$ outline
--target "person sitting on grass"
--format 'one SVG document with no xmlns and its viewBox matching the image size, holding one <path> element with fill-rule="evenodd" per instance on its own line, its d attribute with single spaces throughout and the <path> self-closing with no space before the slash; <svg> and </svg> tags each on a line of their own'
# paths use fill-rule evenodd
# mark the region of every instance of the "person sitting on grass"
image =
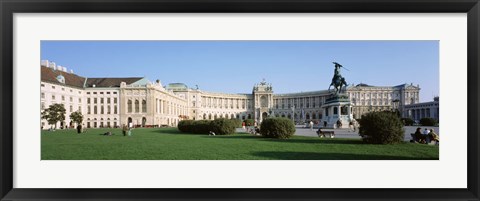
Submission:
<svg viewBox="0 0 480 201">
<path fill-rule="evenodd" d="M 435 144 L 438 144 L 439 142 L 439 138 L 438 133 L 437 135 L 434 131 L 434 129 L 430 129 L 430 130 L 429 134 L 428 134 L 431 141 L 435 141 Z"/>
<path fill-rule="evenodd" d="M 414 138 L 413 141 L 413 142 L 424 143 L 424 137 L 421 131 L 421 129 L 422 128 L 418 127 L 415 132 L 412 136 Z"/>
</svg>

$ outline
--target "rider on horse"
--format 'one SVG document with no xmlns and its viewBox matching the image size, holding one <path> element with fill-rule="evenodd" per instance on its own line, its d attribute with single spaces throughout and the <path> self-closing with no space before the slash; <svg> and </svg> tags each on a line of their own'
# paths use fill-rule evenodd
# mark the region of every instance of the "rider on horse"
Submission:
<svg viewBox="0 0 480 201">
<path fill-rule="evenodd" d="M 330 87 L 333 86 L 334 86 L 335 90 L 335 94 L 337 94 L 341 91 L 342 87 L 343 86 L 347 86 L 347 84 L 345 80 L 341 75 L 340 72 L 340 68 L 343 67 L 342 65 L 336 62 L 333 62 L 334 65 L 335 63 L 335 68 L 334 75 L 332 79 L 331 85 L 330 85 L 329 89 L 330 91 Z"/>
</svg>

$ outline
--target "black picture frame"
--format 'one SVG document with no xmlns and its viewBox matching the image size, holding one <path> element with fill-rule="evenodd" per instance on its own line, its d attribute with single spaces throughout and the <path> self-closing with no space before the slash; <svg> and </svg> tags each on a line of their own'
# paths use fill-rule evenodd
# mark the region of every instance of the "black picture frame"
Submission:
<svg viewBox="0 0 480 201">
<path fill-rule="evenodd" d="M 0 137 L 0 200 L 136 200 L 278 200 L 463 200 L 468 201 L 479 200 L 479 147 L 478 116 L 480 112 L 478 106 L 479 89 L 478 85 L 479 73 L 479 18 L 480 9 L 479 0 L 335 0 L 234 0 L 230 1 L 212 0 L 144 0 L 140 1 L 130 0 L 93 0 L 87 1 L 71 0 L 0 0 L 1 20 L 1 53 L 0 57 L 1 69 L 1 91 L 2 103 L 0 107 Z M 118 13 L 138 13 L 154 12 L 175 13 L 291 13 L 316 13 L 320 12 L 341 13 L 467 13 L 468 33 L 468 87 L 468 118 L 468 184 L 466 189 L 23 189 L 13 188 L 13 109 L 13 14 L 18 13 Z"/>
</svg>

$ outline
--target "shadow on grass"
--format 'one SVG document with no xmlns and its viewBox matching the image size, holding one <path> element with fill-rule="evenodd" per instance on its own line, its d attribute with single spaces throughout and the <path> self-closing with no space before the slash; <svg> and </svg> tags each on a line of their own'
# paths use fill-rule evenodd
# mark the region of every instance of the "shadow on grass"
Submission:
<svg viewBox="0 0 480 201">
<path fill-rule="evenodd" d="M 155 132 L 166 134 L 189 134 L 187 133 L 183 133 L 176 128 L 161 128 L 159 129 Z M 195 134 L 191 134 L 189 135 L 193 135 Z"/>
<path fill-rule="evenodd" d="M 325 153 L 303 152 L 255 152 L 251 155 L 258 157 L 263 157 L 276 160 L 438 160 L 438 158 L 421 158 L 401 156 L 378 155 L 362 154 L 357 154 L 335 153 Z"/>
<path fill-rule="evenodd" d="M 365 144 L 359 139 L 334 139 L 324 138 L 320 139 L 320 138 L 313 137 L 306 139 L 295 139 L 297 138 L 284 139 L 266 138 L 266 137 L 250 135 L 246 134 L 247 135 L 241 135 L 229 136 L 231 135 L 216 136 L 212 138 L 212 136 L 202 136 L 205 137 L 209 137 L 213 139 L 225 139 L 239 139 L 248 140 L 265 141 L 277 143 L 297 143 L 318 144 Z"/>
</svg>

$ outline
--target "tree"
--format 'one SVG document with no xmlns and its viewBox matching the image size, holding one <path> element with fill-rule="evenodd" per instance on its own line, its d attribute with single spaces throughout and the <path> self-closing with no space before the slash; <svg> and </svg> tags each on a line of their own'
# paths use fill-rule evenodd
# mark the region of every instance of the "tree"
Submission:
<svg viewBox="0 0 480 201">
<path fill-rule="evenodd" d="M 64 121 L 65 119 L 65 113 L 66 111 L 63 104 L 53 104 L 51 105 L 41 113 L 41 117 L 42 119 L 46 119 L 49 124 L 51 125 L 55 125 L 55 129 L 56 127 L 56 123 L 59 121 Z"/>
<path fill-rule="evenodd" d="M 77 111 L 70 114 L 70 119 L 80 125 L 83 121 L 83 116 L 81 112 L 79 111 Z"/>
</svg>

